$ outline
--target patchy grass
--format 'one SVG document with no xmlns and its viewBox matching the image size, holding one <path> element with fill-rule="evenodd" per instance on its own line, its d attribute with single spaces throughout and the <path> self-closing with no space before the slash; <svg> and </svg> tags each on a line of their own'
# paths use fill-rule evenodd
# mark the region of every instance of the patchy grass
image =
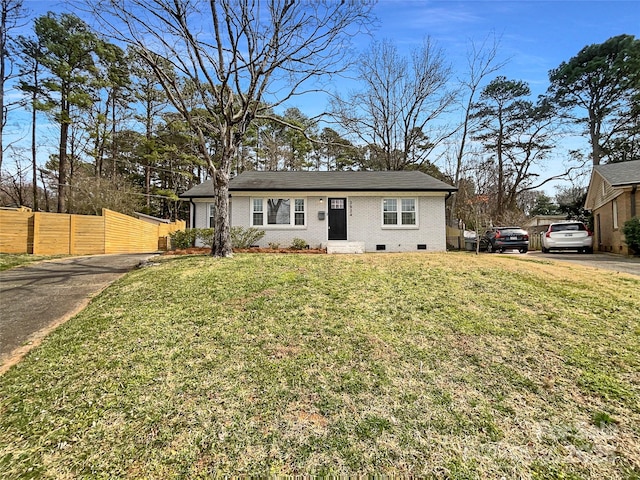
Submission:
<svg viewBox="0 0 640 480">
<path fill-rule="evenodd" d="M 0 271 L 7 270 L 14 267 L 51 259 L 64 257 L 62 255 L 48 256 L 25 254 L 0 254 Z"/>
<path fill-rule="evenodd" d="M 452 254 L 386 254 L 353 256 L 239 255 L 222 261 L 203 256 L 164 258 L 159 265 L 135 271 L 98 296 L 86 310 L 48 337 L 42 345 L 0 379 L 0 477 L 203 478 L 217 475 L 378 474 L 458 479 L 502 478 L 623 479 L 640 476 L 640 280 L 631 277 L 579 267 L 527 261 L 513 257 Z"/>
</svg>

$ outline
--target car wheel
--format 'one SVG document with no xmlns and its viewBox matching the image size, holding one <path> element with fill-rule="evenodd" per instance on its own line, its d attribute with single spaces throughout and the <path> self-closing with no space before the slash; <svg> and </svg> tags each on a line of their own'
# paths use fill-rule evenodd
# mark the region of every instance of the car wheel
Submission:
<svg viewBox="0 0 640 480">
<path fill-rule="evenodd" d="M 522 248 L 518 251 L 520 251 L 520 253 L 525 254 L 529 251 L 528 250 L 527 248 Z"/>
<path fill-rule="evenodd" d="M 493 246 L 491 242 L 490 241 L 487 245 L 486 250 L 489 253 L 494 253 L 495 251 Z"/>
<path fill-rule="evenodd" d="M 544 247 L 542 247 L 542 253 L 549 253 L 549 249 Z"/>
<path fill-rule="evenodd" d="M 591 247 L 589 247 L 584 250 L 585 252 L 585 253 L 589 254 L 593 254 L 593 248 Z"/>
</svg>

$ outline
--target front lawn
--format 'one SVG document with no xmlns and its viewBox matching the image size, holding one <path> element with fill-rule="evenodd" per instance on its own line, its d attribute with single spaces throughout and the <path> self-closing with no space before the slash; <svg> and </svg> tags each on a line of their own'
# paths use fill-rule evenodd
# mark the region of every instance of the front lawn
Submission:
<svg viewBox="0 0 640 480">
<path fill-rule="evenodd" d="M 514 256 L 450 254 L 369 254 L 356 256 L 322 255 L 238 254 L 232 259 L 218 260 L 205 256 L 172 257 L 128 275 L 94 299 L 87 309 L 53 333 L 22 362 L 0 378 L 0 478 L 208 478 L 215 475 L 378 474 L 459 479 L 488 478 L 623 479 L 640 477 L 640 280 L 631 276 Z"/>
</svg>

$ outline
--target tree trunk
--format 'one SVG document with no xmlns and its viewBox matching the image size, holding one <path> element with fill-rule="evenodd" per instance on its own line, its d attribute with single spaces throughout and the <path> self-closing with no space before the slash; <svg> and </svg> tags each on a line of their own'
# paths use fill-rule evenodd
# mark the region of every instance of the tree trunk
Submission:
<svg viewBox="0 0 640 480">
<path fill-rule="evenodd" d="M 590 118 L 589 127 L 590 138 L 590 142 L 592 147 L 592 157 L 593 165 L 595 166 L 599 165 L 602 157 L 602 150 L 600 146 L 600 132 L 599 126 L 595 118 Z"/>
<path fill-rule="evenodd" d="M 57 213 L 66 213 L 67 206 L 66 199 L 68 189 L 67 187 L 68 167 L 67 154 L 66 152 L 68 135 L 69 123 L 63 119 L 61 123 L 61 128 L 59 152 L 59 164 L 58 187 L 58 202 Z"/>
<path fill-rule="evenodd" d="M 215 257 L 231 257 L 233 253 L 230 237 L 229 204 L 229 174 L 221 169 L 217 169 L 213 177 L 215 201 L 214 234 L 214 238 L 211 255 Z"/>
<path fill-rule="evenodd" d="M 35 104 L 36 106 L 36 93 L 34 92 L 32 100 L 32 118 L 31 141 L 32 170 L 33 184 L 33 211 L 36 212 L 39 208 L 38 204 L 37 171 L 37 158 L 36 135 L 36 128 L 37 114 Z"/>
</svg>

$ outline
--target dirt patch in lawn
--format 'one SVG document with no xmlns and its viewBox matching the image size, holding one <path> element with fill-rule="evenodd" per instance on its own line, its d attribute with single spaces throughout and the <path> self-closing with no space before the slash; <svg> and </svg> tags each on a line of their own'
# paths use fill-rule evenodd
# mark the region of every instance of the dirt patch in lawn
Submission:
<svg viewBox="0 0 640 480">
<path fill-rule="evenodd" d="M 254 247 L 250 248 L 238 249 L 234 248 L 233 253 L 284 253 L 307 254 L 325 254 L 327 253 L 326 249 L 314 248 L 316 249 L 302 249 L 280 248 L 275 249 L 273 248 L 267 248 Z M 207 255 L 211 253 L 211 248 L 207 247 L 195 247 L 191 248 L 171 250 L 163 253 L 163 255 Z"/>
</svg>

